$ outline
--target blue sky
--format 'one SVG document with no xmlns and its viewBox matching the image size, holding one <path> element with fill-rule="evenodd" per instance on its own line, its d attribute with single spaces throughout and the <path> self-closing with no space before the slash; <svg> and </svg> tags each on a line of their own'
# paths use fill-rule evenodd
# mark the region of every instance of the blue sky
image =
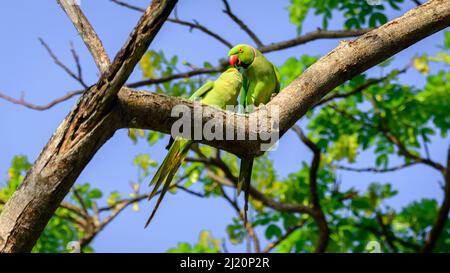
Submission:
<svg viewBox="0 0 450 273">
<path fill-rule="evenodd" d="M 0 32 L 2 36 L 0 44 L 0 92 L 19 98 L 23 92 L 26 99 L 37 104 L 43 104 L 72 90 L 82 88 L 54 64 L 37 40 L 41 36 L 51 47 L 64 63 L 74 67 L 68 44 L 72 42 L 80 55 L 85 81 L 90 85 L 96 81 L 98 73 L 93 61 L 71 23 L 55 1 L 36 1 L 16 0 L 3 3 L 0 13 Z M 216 238 L 226 238 L 225 226 L 235 214 L 224 200 L 201 199 L 182 193 L 167 196 L 151 226 L 144 231 L 143 224 L 153 205 L 143 202 L 141 213 L 135 213 L 128 209 L 123 213 L 98 236 L 93 244 L 95 250 L 101 252 L 160 252 L 176 246 L 177 242 L 196 242 L 200 230 L 211 230 Z M 38 112 L 0 100 L 0 182 L 5 181 L 10 161 L 14 155 L 23 154 L 33 161 L 77 99 L 72 99 L 45 112 Z M 129 192 L 129 181 L 137 179 L 137 169 L 130 164 L 137 153 L 149 153 L 152 158 L 160 161 L 166 152 L 163 147 L 166 143 L 161 142 L 150 148 L 142 141 L 134 146 L 128 138 L 126 131 L 121 130 L 101 149 L 82 173 L 76 183 L 89 182 L 107 193 L 114 190 Z M 420 166 L 389 174 L 352 173 L 344 172 L 339 173 L 344 188 L 353 186 L 359 189 L 365 189 L 369 183 L 374 181 L 391 182 L 400 193 L 389 203 L 398 208 L 414 199 L 425 197 L 435 197 L 441 200 L 441 192 L 438 185 L 439 175 L 427 167 Z M 166 23 L 150 47 L 155 50 L 164 50 L 166 56 L 178 55 L 180 59 L 200 66 L 205 60 L 215 64 L 218 59 L 226 57 L 227 50 L 225 46 L 197 31 L 189 32 L 188 28 Z M 289 0 L 251 0 L 243 1 L 231 0 L 230 4 L 236 13 L 257 33 L 264 43 L 275 42 L 295 37 L 297 28 L 289 23 L 287 8 Z M 102 40 L 111 59 L 120 48 L 139 18 L 139 13 L 119 7 L 106 0 L 82 0 L 82 8 Z M 178 4 L 177 11 L 180 18 L 186 20 L 195 19 L 217 32 L 233 43 L 253 43 L 222 11 L 222 0 L 185 0 Z M 309 160 L 310 154 L 293 133 L 288 133 L 281 139 L 278 151 L 269 153 L 280 176 L 284 176 L 291 172 L 297 171 L 301 160 Z M 305 55 L 323 55 L 339 44 L 338 39 L 315 42 L 267 55 L 270 60 L 280 66 L 288 57 Z M 400 69 L 416 54 L 423 52 L 431 54 L 437 51 L 435 46 L 442 43 L 443 36 L 440 32 L 399 53 L 391 67 Z M 444 162 L 448 140 L 436 139 L 430 148 L 433 160 Z M 424 78 L 414 70 L 401 77 L 401 82 L 423 86 Z M 362 153 L 358 161 L 359 167 L 372 166 L 374 160 L 370 153 Z M 320 19 L 309 16 L 303 32 L 314 30 L 320 26 Z M 340 29 L 343 22 L 338 19 L 330 23 L 330 29 Z M 140 71 L 136 69 L 129 81 L 141 79 Z M 228 250 L 244 252 L 244 246 L 228 246 Z M 151 1 L 129 0 L 134 4 L 144 6 Z M 378 67 L 369 71 L 374 77 L 381 73 Z M 404 12 L 389 12 L 390 20 Z M 405 6 L 405 10 L 414 7 L 411 1 Z"/>
</svg>

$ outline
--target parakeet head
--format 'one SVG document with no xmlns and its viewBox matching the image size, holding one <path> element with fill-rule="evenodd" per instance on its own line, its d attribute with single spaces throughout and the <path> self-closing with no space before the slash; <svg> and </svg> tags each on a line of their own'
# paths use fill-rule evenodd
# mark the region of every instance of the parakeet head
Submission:
<svg viewBox="0 0 450 273">
<path fill-rule="evenodd" d="M 256 56 L 256 49 L 255 49 L 249 45 L 243 44 L 239 44 L 234 47 L 230 50 L 228 54 L 230 66 L 234 66 L 246 68 L 250 65 L 251 65 L 254 60 Z"/>
</svg>

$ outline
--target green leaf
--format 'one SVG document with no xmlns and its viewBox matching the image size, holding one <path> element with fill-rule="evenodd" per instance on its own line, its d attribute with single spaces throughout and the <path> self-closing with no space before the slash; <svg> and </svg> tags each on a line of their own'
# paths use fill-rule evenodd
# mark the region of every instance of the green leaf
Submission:
<svg viewBox="0 0 450 273">
<path fill-rule="evenodd" d="M 93 189 L 89 192 L 88 196 L 93 199 L 98 199 L 102 197 L 103 196 L 102 192 L 98 189 Z"/>
<path fill-rule="evenodd" d="M 273 237 L 277 238 L 281 236 L 282 235 L 282 231 L 277 225 L 273 224 L 270 224 L 266 230 L 265 235 L 268 240 L 272 239 Z"/>
<path fill-rule="evenodd" d="M 377 27 L 377 26 L 385 24 L 388 20 L 388 19 L 385 14 L 379 13 L 378 12 L 373 14 L 372 14 L 369 20 L 369 26 L 372 27 Z"/>
</svg>

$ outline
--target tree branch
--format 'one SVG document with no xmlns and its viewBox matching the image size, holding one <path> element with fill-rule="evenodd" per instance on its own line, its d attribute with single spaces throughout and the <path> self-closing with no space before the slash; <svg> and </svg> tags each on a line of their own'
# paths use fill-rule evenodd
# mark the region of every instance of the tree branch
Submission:
<svg viewBox="0 0 450 273">
<path fill-rule="evenodd" d="M 362 36 L 354 41 L 344 41 L 335 49 L 314 64 L 270 101 L 265 107 L 269 110 L 279 106 L 279 125 L 281 136 L 300 118 L 329 92 L 339 85 L 425 37 L 450 25 L 450 9 L 443 0 L 433 0 L 408 12 L 404 15 Z M 124 119 L 123 127 L 129 127 L 154 130 L 168 133 L 176 119 L 170 116 L 172 107 L 181 104 L 193 109 L 193 104 L 187 101 L 168 97 L 161 95 L 138 93 L 125 89 L 119 96 L 120 106 Z M 230 141 L 220 140 L 208 141 L 202 140 L 201 142 L 242 156 L 255 155 L 261 154 L 259 141 L 241 140 Z M 248 128 L 249 120 L 257 116 L 261 112 L 257 111 L 248 115 L 233 115 L 234 122 L 230 122 L 235 128 L 235 134 L 242 130 L 248 135 Z M 227 119 L 227 112 L 215 109 L 207 109 L 217 118 Z M 202 117 L 203 125 L 212 118 Z"/>
<path fill-rule="evenodd" d="M 376 79 L 370 79 L 368 80 L 363 84 L 348 92 L 344 93 L 339 93 L 337 92 L 329 96 L 327 96 L 322 99 L 316 104 L 313 106 L 316 107 L 325 104 L 336 99 L 341 99 L 350 97 L 356 94 L 360 93 L 370 87 L 370 86 L 378 84 L 388 79 L 392 78 L 392 73 L 388 75 L 387 76 Z M 393 74 L 396 76 L 404 73 L 410 68 L 410 64 L 409 63 L 406 67 L 401 70 L 400 70 Z"/>
<path fill-rule="evenodd" d="M 260 47 L 259 50 L 263 53 L 267 53 L 286 49 L 307 43 L 313 41 L 320 39 L 330 39 L 347 38 L 359 36 L 373 30 L 374 29 L 369 28 L 365 29 L 343 30 L 322 30 L 320 29 L 289 40 L 273 43 L 272 44 Z"/>
<path fill-rule="evenodd" d="M 225 10 L 222 11 L 229 16 L 235 23 L 241 27 L 255 43 L 258 48 L 262 48 L 264 46 L 262 42 L 261 41 L 252 30 L 250 30 L 248 26 L 239 18 L 232 12 L 228 2 L 227 0 L 223 0 L 223 2 L 225 6 Z"/>
<path fill-rule="evenodd" d="M 168 18 L 167 21 L 173 23 L 190 27 L 192 29 L 197 29 L 201 31 L 215 39 L 225 45 L 226 47 L 231 48 L 233 45 L 218 34 L 212 31 L 206 27 L 200 24 L 196 21 L 194 19 L 194 23 L 193 23 L 186 21 L 181 20 L 177 18 Z M 122 6 L 136 11 L 142 12 L 146 11 L 144 9 L 118 0 L 109 0 L 112 2 Z"/>
<path fill-rule="evenodd" d="M 53 52 L 46 42 L 41 38 L 39 38 L 39 40 L 41 44 L 47 51 L 50 56 L 57 66 L 58 66 L 64 70 L 67 74 L 78 82 L 86 89 L 89 87 L 84 83 L 84 82 L 81 75 L 81 69 L 78 56 L 75 51 L 73 47 L 71 47 L 71 51 L 76 63 L 78 71 L 78 75 L 71 71 L 67 66 L 63 64 Z"/>
<path fill-rule="evenodd" d="M 0 252 L 23 252 L 31 249 L 48 221 L 81 172 L 101 146 L 112 136 L 118 127 L 128 127 L 154 129 L 168 133 L 175 119 L 170 117 L 171 108 L 167 109 L 173 103 L 179 102 L 189 107 L 193 106 L 192 102 L 154 94 L 147 96 L 121 87 L 175 5 L 175 0 L 155 0 L 146 11 L 124 47 L 116 57 L 113 63 L 97 84 L 86 92 L 68 116 L 58 128 L 19 187 L 5 206 L 0 216 Z M 450 25 L 450 7 L 447 0 L 431 0 L 400 17 L 350 42 L 346 41 L 313 65 L 272 100 L 266 107 L 281 105 L 279 119 L 280 135 L 282 135 L 318 101 L 337 86 L 422 39 Z M 238 154 L 256 155 L 261 153 L 258 141 L 216 141 L 211 142 L 201 141 L 217 147 L 223 147 L 227 150 L 234 150 Z M 232 115 L 244 125 L 257 114 L 253 113 L 247 115 Z M 300 212 L 297 205 L 283 207 L 288 212 Z M 211 113 L 226 116 L 226 112 L 212 109 Z M 203 122 L 212 118 L 202 117 Z M 132 98 L 123 98 L 127 93 Z M 162 104 L 155 106 L 155 100 Z M 116 95 L 120 90 L 118 102 Z"/>
<path fill-rule="evenodd" d="M 79 91 L 74 91 L 70 92 L 65 95 L 46 104 L 42 105 L 38 105 L 25 101 L 23 97 L 19 99 L 16 99 L 1 93 L 0 94 L 0 98 L 1 98 L 14 104 L 21 105 L 27 108 L 41 111 L 46 110 L 47 110 L 58 104 L 68 100 L 74 97 L 82 94 L 85 90 L 77 90 Z"/>
<path fill-rule="evenodd" d="M 248 235 L 253 240 L 256 254 L 261 252 L 260 247 L 260 243 L 255 231 L 254 231 L 253 227 L 251 223 L 246 223 L 245 228 Z M 244 221 L 244 217 L 236 201 L 234 201 L 228 196 L 220 183 L 218 183 L 220 190 L 221 188 L 222 195 L 227 201 L 235 210 L 241 220 Z"/>
<path fill-rule="evenodd" d="M 302 130 L 299 126 L 295 124 L 292 128 L 297 134 L 301 140 L 313 153 L 313 158 L 309 170 L 309 181 L 311 201 L 313 208 L 315 212 L 313 216 L 317 224 L 319 232 L 319 237 L 316 248 L 315 252 L 320 253 L 325 252 L 327 245 L 328 245 L 330 232 L 326 219 L 325 215 L 322 208 L 320 204 L 320 200 L 318 191 L 317 186 L 318 182 L 317 180 L 317 176 L 319 169 L 321 157 L 321 153 L 320 148 L 305 135 Z"/>
<path fill-rule="evenodd" d="M 418 163 L 419 162 L 409 162 L 411 163 L 407 163 L 392 167 L 388 168 L 379 168 L 375 167 L 361 168 L 355 168 L 346 166 L 338 165 L 335 164 L 334 166 L 338 169 L 349 171 L 358 172 L 369 172 L 382 173 L 395 171 L 409 167 L 414 165 Z"/>
<path fill-rule="evenodd" d="M 190 78 L 190 77 L 199 75 L 217 73 L 224 71 L 226 67 L 224 66 L 220 66 L 218 67 L 204 68 L 200 68 L 196 69 L 186 72 L 175 74 L 169 76 L 152 79 L 143 80 L 128 84 L 126 86 L 130 88 L 135 88 L 143 86 L 157 84 L 166 82 L 178 79 L 186 78 Z"/>
<path fill-rule="evenodd" d="M 448 221 L 448 217 L 450 210 L 450 149 L 449 147 L 447 158 L 447 166 L 444 177 L 445 181 L 444 192 L 444 198 L 442 203 L 439 209 L 437 217 L 427 237 L 422 251 L 426 253 L 432 252 L 439 238 L 444 230 L 446 222 Z"/>
<path fill-rule="evenodd" d="M 304 220 L 299 224 L 289 228 L 285 234 L 284 234 L 274 242 L 269 243 L 264 249 L 262 252 L 264 253 L 268 253 L 272 250 L 289 237 L 292 233 L 296 231 L 297 229 L 302 228 L 306 221 L 307 220 Z"/>
<path fill-rule="evenodd" d="M 109 58 L 105 50 L 101 41 L 92 27 L 88 20 L 84 15 L 79 6 L 80 5 L 74 5 L 73 1 L 63 0 L 56 0 L 62 8 L 70 19 L 74 25 L 93 57 L 95 62 L 101 73 L 105 73 L 110 64 Z"/>
<path fill-rule="evenodd" d="M 0 252 L 23 252 L 30 251 L 49 220 L 81 172 L 96 152 L 114 133 L 117 128 L 115 124 L 120 123 L 120 113 L 112 109 L 113 105 L 117 98 L 117 94 L 123 85 L 176 4 L 177 0 L 154 0 L 148 8 L 131 34 L 128 40 L 117 55 L 114 61 L 102 75 L 97 84 L 85 92 L 75 107 L 54 133 L 20 186 L 6 204 L 0 215 Z M 60 3 L 74 22 L 75 26 L 86 27 L 77 19 L 84 17 L 78 7 L 61 0 Z M 81 37 L 89 37 L 89 29 L 83 28 Z"/>
</svg>

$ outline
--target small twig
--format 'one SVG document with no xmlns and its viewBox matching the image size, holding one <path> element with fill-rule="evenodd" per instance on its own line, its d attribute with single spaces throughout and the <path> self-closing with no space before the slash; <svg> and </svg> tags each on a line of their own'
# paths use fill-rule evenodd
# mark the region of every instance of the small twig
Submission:
<svg viewBox="0 0 450 273">
<path fill-rule="evenodd" d="M 55 63 L 57 65 L 61 68 L 71 77 L 77 81 L 86 89 L 88 88 L 88 87 L 80 77 L 78 74 L 78 76 L 72 71 L 64 64 L 61 62 L 48 45 L 42 38 L 39 38 L 39 40 L 41 44 L 47 51 L 50 56 Z M 74 52 L 71 48 L 72 53 Z M 77 65 L 78 67 L 78 62 Z"/>
<path fill-rule="evenodd" d="M 126 86 L 130 88 L 135 88 L 144 86 L 149 85 L 158 84 L 178 79 L 189 78 L 193 76 L 195 76 L 205 74 L 209 74 L 218 73 L 224 71 L 226 67 L 222 67 L 202 68 L 190 71 L 177 74 L 174 74 L 169 76 L 151 79 L 144 80 L 132 83 L 127 84 Z"/>
<path fill-rule="evenodd" d="M 334 166 L 338 169 L 349 171 L 360 172 L 369 172 L 382 173 L 396 171 L 405 168 L 409 167 L 418 163 L 419 162 L 413 162 L 407 163 L 392 167 L 386 168 L 369 167 L 367 168 L 356 168 L 345 166 L 335 164 Z"/>
<path fill-rule="evenodd" d="M 167 21 L 170 22 L 181 25 L 190 27 L 192 29 L 197 29 L 212 37 L 220 42 L 226 46 L 226 47 L 231 48 L 232 46 L 233 45 L 218 34 L 212 31 L 206 27 L 200 24 L 196 21 L 194 23 L 186 21 L 180 20 L 176 14 L 174 18 L 168 18 Z M 122 1 L 116 0 L 110 0 L 110 1 L 119 5 L 136 11 L 143 12 L 145 11 L 145 9 L 140 7 L 129 4 Z"/>
<path fill-rule="evenodd" d="M 424 146 L 426 157 L 428 159 L 430 159 L 431 158 L 428 146 L 425 135 L 424 133 L 421 133 L 421 135 Z"/>
<path fill-rule="evenodd" d="M 245 226 L 246 231 L 249 237 L 253 240 L 256 253 L 260 253 L 260 243 L 258 238 L 253 228 L 252 224 L 247 222 Z M 218 183 L 219 188 L 221 189 L 222 195 L 234 209 L 238 215 L 241 220 L 244 221 L 244 217 L 236 201 L 233 200 L 228 196 L 220 183 Z"/>
<path fill-rule="evenodd" d="M 273 43 L 269 45 L 258 48 L 263 53 L 267 53 L 286 49 L 300 45 L 305 44 L 309 42 L 321 39 L 332 39 L 345 38 L 356 37 L 364 34 L 372 30 L 372 28 L 365 29 L 341 30 L 319 30 L 311 32 L 306 34 L 289 40 Z"/>
<path fill-rule="evenodd" d="M 40 111 L 47 110 L 58 104 L 68 100 L 74 97 L 82 94 L 85 90 L 77 90 L 79 91 L 74 91 L 67 93 L 67 94 L 44 105 L 38 105 L 25 101 L 23 97 L 19 99 L 16 99 L 1 93 L 0 94 L 0 98 L 1 98 L 14 104 L 21 105 L 30 109 L 32 109 Z"/>
<path fill-rule="evenodd" d="M 82 74 L 82 69 L 79 56 L 76 51 L 73 43 L 71 41 L 70 44 L 70 49 L 75 62 L 77 67 L 77 74 L 81 84 L 82 84 L 85 89 L 89 88 L 88 87 L 84 82 Z"/>
<path fill-rule="evenodd" d="M 193 23 L 174 18 L 168 18 L 167 21 L 170 22 L 190 27 L 192 29 L 197 29 L 201 31 L 215 39 L 223 44 L 228 48 L 232 48 L 232 44 L 218 34 L 212 31 L 195 20 L 194 23 Z"/>
<path fill-rule="evenodd" d="M 227 0 L 223 0 L 223 2 L 225 6 L 225 10 L 222 11 L 229 16 L 235 23 L 241 27 L 255 43 L 258 48 L 260 48 L 264 47 L 263 43 L 261 41 L 252 30 L 250 30 L 248 26 L 232 12 L 229 4 Z"/>
<path fill-rule="evenodd" d="M 122 1 L 116 0 L 110 0 L 110 1 L 119 5 L 127 8 L 133 10 L 141 12 L 145 12 L 145 9 L 137 6 L 132 5 Z"/>
<path fill-rule="evenodd" d="M 176 185 L 176 188 L 181 190 L 185 192 L 198 197 L 203 198 L 205 197 L 205 194 L 197 192 L 196 192 L 185 187 L 184 186 Z"/>
<path fill-rule="evenodd" d="M 89 217 L 89 213 L 86 204 L 85 204 L 83 199 L 76 189 L 74 187 L 73 192 L 73 194 L 74 196 L 81 206 L 84 216 L 87 220 Z"/>
</svg>

